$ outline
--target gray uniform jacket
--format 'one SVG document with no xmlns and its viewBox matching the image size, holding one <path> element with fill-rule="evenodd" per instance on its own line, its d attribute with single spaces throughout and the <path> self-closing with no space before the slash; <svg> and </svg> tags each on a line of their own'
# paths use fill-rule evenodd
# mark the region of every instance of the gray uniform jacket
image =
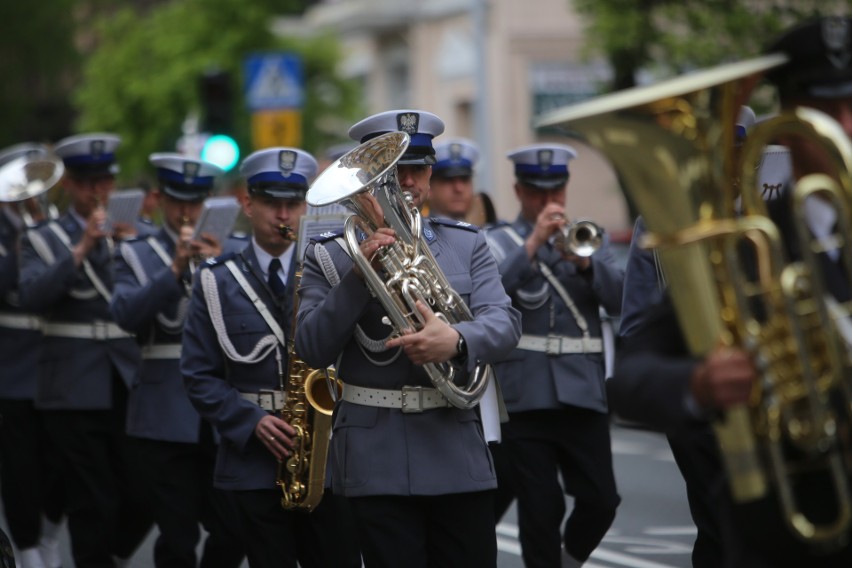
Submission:
<svg viewBox="0 0 852 568">
<path fill-rule="evenodd" d="M 55 223 L 68 237 L 72 246 L 82 238 L 83 229 L 69 213 L 55 221 L 49 222 L 27 232 L 22 239 L 21 248 L 19 295 L 22 308 L 44 314 L 47 326 L 58 324 L 92 332 L 90 337 L 73 337 L 49 334 L 46 328 L 40 360 L 35 406 L 45 409 L 93 410 L 110 408 L 112 401 L 112 382 L 114 370 L 129 389 L 135 379 L 139 363 L 139 349 L 133 337 L 121 337 L 111 332 L 103 333 L 112 322 L 108 301 L 97 290 L 81 266 L 75 267 L 70 249 L 50 226 Z M 94 272 L 109 292 L 113 286 L 113 265 L 111 251 L 104 239 L 86 256 Z"/>
<path fill-rule="evenodd" d="M 255 426 L 267 412 L 254 402 L 241 398 L 240 393 L 257 393 L 262 390 L 279 390 L 279 374 L 275 350 L 256 363 L 236 362 L 228 358 L 221 347 L 201 283 L 203 271 L 214 274 L 223 321 L 229 339 L 238 353 L 244 356 L 250 354 L 261 339 L 272 333 L 269 326 L 225 264 L 226 260 L 233 260 L 260 299 L 267 307 L 285 333 L 289 333 L 292 310 L 292 293 L 279 305 L 268 288 L 251 243 L 242 252 L 226 254 L 203 265 L 195 275 L 189 309 L 184 329 L 180 369 L 190 401 L 201 416 L 210 422 L 220 436 L 214 475 L 214 486 L 226 490 L 274 489 L 278 462 L 254 434 Z M 287 372 L 287 349 L 279 344 L 283 373 Z M 292 292 L 294 269 L 291 265 L 287 284 L 288 292 Z"/>
<path fill-rule="evenodd" d="M 623 297 L 619 335 L 625 337 L 637 330 L 648 313 L 649 308 L 662 301 L 665 288 L 665 282 L 660 265 L 653 250 L 644 249 L 640 246 L 641 238 L 646 231 L 643 219 L 638 217 L 635 223 L 625 273 Z"/>
<path fill-rule="evenodd" d="M 117 250 L 115 288 L 110 310 L 115 320 L 123 327 L 135 333 L 142 350 L 142 361 L 138 382 L 129 394 L 127 420 L 127 433 L 133 436 L 157 440 L 190 443 L 198 442 L 200 419 L 187 396 L 179 370 L 180 348 L 184 322 L 188 308 L 191 275 L 188 269 L 179 282 L 171 271 L 171 260 L 175 251 L 174 241 L 163 228 L 155 235 L 126 242 Z M 158 250 L 167 257 L 162 258 Z"/>
<path fill-rule="evenodd" d="M 540 271 L 539 263 L 546 264 L 564 288 L 586 322 L 592 338 L 601 338 L 600 305 L 612 316 L 620 312 L 624 271 L 616 266 L 606 243 L 591 257 L 591 269 L 581 274 L 573 263 L 563 260 L 560 253 L 547 244 L 539 249 L 533 262 L 529 259 L 524 248 L 510 236 L 509 229 L 514 229 L 523 240 L 532 232 L 532 226 L 520 217 L 512 224 L 497 226 L 487 232 L 488 242 L 498 263 L 503 284 L 515 307 L 521 311 L 523 335 L 540 337 L 552 335 L 581 339 L 582 332 L 568 306 Z M 495 369 L 509 413 L 542 409 L 556 409 L 569 405 L 607 412 L 603 353 L 574 353 L 555 355 L 516 348 L 504 356 Z"/>
<path fill-rule="evenodd" d="M 330 454 L 334 493 L 350 496 L 390 495 L 436 495 L 487 490 L 497 487 L 494 469 L 476 409 L 439 408 L 418 413 L 339 402 L 336 408 Z M 296 350 L 307 364 L 318 369 L 337 362 L 339 375 L 345 383 L 364 387 L 399 390 L 404 386 L 433 386 L 422 367 L 413 364 L 400 350 L 378 351 L 392 329 L 382 322 L 385 311 L 352 269 L 351 259 L 336 240 L 330 238 L 308 245 L 301 285 Z M 477 362 L 492 362 L 517 343 L 520 330 L 519 315 L 512 307 L 499 281 L 499 273 L 482 234 L 466 223 L 433 219 L 424 221 L 423 237 L 450 283 L 470 307 L 475 319 L 454 325 L 468 345 L 468 369 Z M 326 278 L 317 260 L 317 246 L 325 247 L 341 280 L 333 287 Z M 356 325 L 375 343 L 373 352 L 356 339 Z"/>
<path fill-rule="evenodd" d="M 27 313 L 20 308 L 18 294 L 18 240 L 23 227 L 23 222 L 19 217 L 5 209 L 0 209 L 0 367 L 2 374 L 0 381 L 0 398 L 14 400 L 33 400 L 35 395 L 38 360 L 41 348 L 40 317 Z"/>
</svg>

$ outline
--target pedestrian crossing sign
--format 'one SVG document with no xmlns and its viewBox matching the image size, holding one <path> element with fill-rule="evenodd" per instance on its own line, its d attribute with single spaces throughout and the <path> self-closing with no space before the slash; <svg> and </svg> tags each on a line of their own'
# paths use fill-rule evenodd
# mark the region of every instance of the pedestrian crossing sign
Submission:
<svg viewBox="0 0 852 568">
<path fill-rule="evenodd" d="M 271 109 L 297 109 L 302 107 L 304 98 L 304 85 L 301 59 L 297 54 L 282 52 L 251 54 L 244 61 L 245 91 L 245 99 L 247 107 L 253 111 Z"/>
</svg>

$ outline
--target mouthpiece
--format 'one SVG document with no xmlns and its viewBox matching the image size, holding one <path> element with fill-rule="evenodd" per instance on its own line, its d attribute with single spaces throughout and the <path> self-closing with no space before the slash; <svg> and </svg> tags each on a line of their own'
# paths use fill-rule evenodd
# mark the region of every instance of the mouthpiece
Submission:
<svg viewBox="0 0 852 568">
<path fill-rule="evenodd" d="M 278 230 L 280 235 L 284 238 L 290 240 L 295 240 L 296 236 L 293 230 L 290 226 L 284 225 L 279 225 Z"/>
</svg>

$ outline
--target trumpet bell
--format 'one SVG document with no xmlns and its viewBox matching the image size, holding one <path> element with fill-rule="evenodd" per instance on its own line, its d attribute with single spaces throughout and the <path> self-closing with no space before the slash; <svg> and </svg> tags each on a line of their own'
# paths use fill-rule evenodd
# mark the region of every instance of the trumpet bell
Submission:
<svg viewBox="0 0 852 568">
<path fill-rule="evenodd" d="M 64 172 L 64 166 L 61 160 L 48 156 L 41 156 L 33 157 L 21 156 L 0 166 L 0 202 L 20 202 L 40 195 L 58 183 Z"/>
</svg>

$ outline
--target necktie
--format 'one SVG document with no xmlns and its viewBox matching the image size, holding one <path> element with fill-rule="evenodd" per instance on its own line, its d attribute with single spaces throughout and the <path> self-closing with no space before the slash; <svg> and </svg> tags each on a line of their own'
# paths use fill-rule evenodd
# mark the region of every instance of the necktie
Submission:
<svg viewBox="0 0 852 568">
<path fill-rule="evenodd" d="M 278 273 L 282 266 L 281 262 L 278 258 L 274 258 L 269 262 L 268 273 L 268 284 L 276 299 L 282 299 L 286 290 L 286 286 L 281 280 Z"/>
</svg>

